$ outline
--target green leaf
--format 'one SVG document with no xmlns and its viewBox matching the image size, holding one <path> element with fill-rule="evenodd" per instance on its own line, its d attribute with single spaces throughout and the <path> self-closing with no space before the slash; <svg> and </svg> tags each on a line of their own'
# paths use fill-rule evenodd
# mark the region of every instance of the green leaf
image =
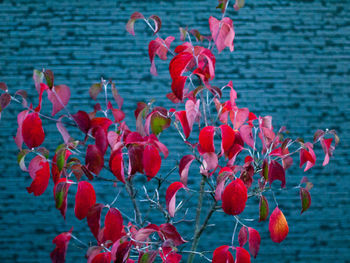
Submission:
<svg viewBox="0 0 350 263">
<path fill-rule="evenodd" d="M 267 219 L 269 212 L 269 208 L 267 199 L 262 195 L 260 196 L 259 211 L 259 222 L 261 221 L 265 221 Z"/>
<path fill-rule="evenodd" d="M 17 157 L 17 161 L 21 169 L 21 170 L 26 171 L 28 171 L 25 164 L 25 156 L 30 152 L 32 152 L 28 149 L 23 149 L 25 150 L 20 151 Z"/>
<path fill-rule="evenodd" d="M 268 167 L 269 167 L 267 159 L 264 159 L 263 164 L 262 170 L 262 174 L 266 182 L 267 180 L 268 182 L 268 172 L 269 174 Z"/>
<path fill-rule="evenodd" d="M 157 135 L 170 126 L 171 120 L 171 119 L 164 116 L 158 112 L 156 112 L 152 114 L 151 119 L 151 131 L 156 135 Z"/>
<path fill-rule="evenodd" d="M 311 204 L 311 196 L 309 192 L 306 188 L 302 188 L 301 186 L 300 190 L 300 194 L 301 202 L 302 207 L 301 214 L 307 210 L 308 210 Z"/>
<path fill-rule="evenodd" d="M 58 146 L 55 153 L 56 155 L 56 164 L 58 168 L 59 172 L 61 172 L 64 166 L 65 160 L 66 151 L 65 144 L 62 144 Z"/>
<path fill-rule="evenodd" d="M 54 75 L 52 71 L 48 69 L 46 69 L 43 74 L 44 74 L 47 84 L 50 89 L 52 89 L 54 85 Z"/>
<path fill-rule="evenodd" d="M 99 93 L 101 92 L 102 88 L 102 84 L 100 83 L 96 83 L 94 84 L 90 87 L 89 92 L 90 95 L 93 100 L 96 100 Z"/>
</svg>

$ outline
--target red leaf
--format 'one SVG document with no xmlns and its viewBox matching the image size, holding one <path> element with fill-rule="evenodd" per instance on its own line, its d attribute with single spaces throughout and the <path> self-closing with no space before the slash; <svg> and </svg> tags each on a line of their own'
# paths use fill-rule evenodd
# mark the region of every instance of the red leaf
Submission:
<svg viewBox="0 0 350 263">
<path fill-rule="evenodd" d="M 180 263 L 182 258 L 182 256 L 181 255 L 176 253 L 173 248 L 169 247 L 163 247 L 161 251 L 159 253 L 162 260 L 162 262 L 167 263 Z"/>
<path fill-rule="evenodd" d="M 103 234 L 103 241 L 111 240 L 113 243 L 120 238 L 123 234 L 122 235 L 123 227 L 123 219 L 121 213 L 115 208 L 110 208 L 106 215 L 105 220 L 105 226 Z"/>
<path fill-rule="evenodd" d="M 89 182 L 85 181 L 81 181 L 78 183 L 78 187 L 77 192 L 75 198 L 75 213 L 76 217 L 80 220 L 84 219 L 87 215 L 90 209 L 96 202 L 96 195 L 93 187 Z"/>
<path fill-rule="evenodd" d="M 224 245 L 215 249 L 213 253 L 212 263 L 234 263 L 234 261 L 233 256 L 229 250 L 230 247 L 226 245 Z"/>
<path fill-rule="evenodd" d="M 38 114 L 39 113 L 34 112 L 28 114 L 23 121 L 22 126 L 22 134 L 24 143 L 31 149 L 39 146 L 42 144 L 45 138 L 45 134 L 42 126 L 42 122 Z"/>
<path fill-rule="evenodd" d="M 143 165 L 146 177 L 147 176 L 148 181 L 154 177 L 158 172 L 161 166 L 161 158 L 158 151 L 156 147 L 152 145 L 146 145 L 144 148 L 143 156 L 142 161 L 143 159 Z"/>
<path fill-rule="evenodd" d="M 113 151 L 110 157 L 109 164 L 111 171 L 117 179 L 124 183 L 125 184 L 124 172 L 124 168 L 123 155 L 121 150 L 120 149 L 118 150 Z"/>
<path fill-rule="evenodd" d="M 137 12 L 134 12 L 131 16 L 127 24 L 126 25 L 126 29 L 131 35 L 135 36 L 134 27 L 135 21 L 139 19 L 144 19 L 144 17 L 141 13 Z"/>
<path fill-rule="evenodd" d="M 128 173 L 129 175 L 133 175 L 137 172 L 144 173 L 143 162 L 143 155 L 144 147 L 142 146 L 133 145 L 128 147 L 129 162 Z"/>
<path fill-rule="evenodd" d="M 50 253 L 50 258 L 51 256 L 52 263 L 61 263 L 65 262 L 66 253 L 69 242 L 71 238 L 71 234 L 73 230 L 73 226 L 70 231 L 62 233 L 55 237 L 52 242 L 56 245 L 55 249 Z"/>
<path fill-rule="evenodd" d="M 189 169 L 191 164 L 195 158 L 193 155 L 186 155 L 182 157 L 179 164 L 179 168 L 180 180 L 186 187 L 187 185 L 188 175 Z"/>
<path fill-rule="evenodd" d="M 304 172 L 305 172 L 309 169 L 314 166 L 316 161 L 316 157 L 314 152 L 313 149 L 313 145 L 310 143 L 305 143 L 304 146 L 307 147 L 308 150 L 304 149 L 301 149 L 300 152 L 300 169 L 306 162 L 306 168 L 305 166 Z"/>
<path fill-rule="evenodd" d="M 68 191 L 70 186 L 73 182 L 65 178 L 61 178 L 58 182 L 54 187 L 54 196 L 56 207 L 56 208 L 60 210 L 61 213 L 65 220 L 66 216 L 65 218 L 67 207 L 67 199 Z"/>
<path fill-rule="evenodd" d="M 95 144 L 98 149 L 99 149 L 102 156 L 104 155 L 108 147 L 107 133 L 106 133 L 102 127 L 95 127 L 92 132 L 92 133 L 95 138 Z"/>
<path fill-rule="evenodd" d="M 302 207 L 301 214 L 307 210 L 311 205 L 311 196 L 309 192 L 306 188 L 302 188 L 301 186 L 300 190 L 300 194 L 301 202 Z"/>
<path fill-rule="evenodd" d="M 272 160 L 269 165 L 269 169 L 268 173 L 269 183 L 271 185 L 273 181 L 277 180 L 281 181 L 281 188 L 284 188 L 286 183 L 285 180 L 285 172 L 284 168 L 277 162 L 278 161 Z"/>
<path fill-rule="evenodd" d="M 118 109 L 111 109 L 112 111 L 113 116 L 115 120 L 115 122 L 119 123 L 125 119 L 125 114 L 122 110 Z"/>
<path fill-rule="evenodd" d="M 93 234 L 96 239 L 97 241 L 98 239 L 98 238 L 100 230 L 100 221 L 102 209 L 106 206 L 105 205 L 97 203 L 91 207 L 88 212 L 87 217 L 87 222 L 92 234 Z"/>
<path fill-rule="evenodd" d="M 181 236 L 178 232 L 175 226 L 169 223 L 166 223 L 159 226 L 159 228 L 160 230 L 167 240 L 171 240 L 173 244 L 173 246 L 178 246 L 186 242 Z"/>
<path fill-rule="evenodd" d="M 97 175 L 99 174 L 102 169 L 104 165 L 104 159 L 103 155 L 96 145 L 88 145 L 86 153 L 85 162 L 87 169 Z"/>
<path fill-rule="evenodd" d="M 187 78 L 187 76 L 179 76 L 175 78 L 174 78 L 171 85 L 171 88 L 176 97 L 181 101 L 183 100 L 183 93 L 185 85 Z"/>
<path fill-rule="evenodd" d="M 88 133 L 88 132 L 91 127 L 91 122 L 88 114 L 84 111 L 78 111 L 76 114 L 72 115 L 80 130 L 84 132 L 84 133 Z"/>
<path fill-rule="evenodd" d="M 233 23 L 231 19 L 227 17 L 225 17 L 220 21 L 213 17 L 209 17 L 209 23 L 211 34 L 219 53 L 226 47 L 229 47 L 231 53 L 234 49 L 233 41 L 235 36 L 235 33 L 233 27 Z"/>
<path fill-rule="evenodd" d="M 0 82 L 0 89 L 6 92 L 8 91 L 8 87 L 7 87 L 6 83 L 2 82 Z"/>
<path fill-rule="evenodd" d="M 51 102 L 53 107 L 52 108 L 52 116 L 53 116 L 58 112 L 64 108 L 68 103 L 71 95 L 69 87 L 65 85 L 56 85 L 58 86 L 54 86 L 51 90 L 49 89 L 47 90 L 48 96 L 48 98 Z"/>
<path fill-rule="evenodd" d="M 329 157 L 333 155 L 334 147 L 335 146 L 331 146 L 331 145 L 333 138 L 326 139 L 322 138 L 321 137 L 320 143 L 321 141 L 321 145 L 325 154 L 325 157 L 323 162 L 323 166 L 327 165 L 329 162 Z"/>
<path fill-rule="evenodd" d="M 168 149 L 167 148 L 163 143 L 159 142 L 157 137 L 153 134 L 152 133 L 149 137 L 148 141 L 151 142 L 163 155 L 165 160 L 168 157 L 169 153 Z"/>
<path fill-rule="evenodd" d="M 204 127 L 200 132 L 199 137 L 199 143 L 203 152 L 215 152 L 214 143 L 214 137 L 215 127 L 213 126 L 206 126 L 208 127 Z"/>
<path fill-rule="evenodd" d="M 238 242 L 240 247 L 243 247 L 246 243 L 248 239 L 248 232 L 246 227 L 244 226 L 242 226 L 239 232 L 238 237 Z"/>
<path fill-rule="evenodd" d="M 110 263 L 111 261 L 111 252 L 104 252 L 99 254 L 98 254 L 93 258 L 91 263 Z"/>
<path fill-rule="evenodd" d="M 191 131 L 187 118 L 186 111 L 177 111 L 179 112 L 175 112 L 175 115 L 176 119 L 180 121 L 186 140 L 188 138 L 191 132 Z"/>
<path fill-rule="evenodd" d="M 260 198 L 259 207 L 259 222 L 261 221 L 265 221 L 267 218 L 269 214 L 269 207 L 267 199 L 263 196 L 261 194 Z"/>
<path fill-rule="evenodd" d="M 261 238 L 259 232 L 256 230 L 250 227 L 248 227 L 249 237 L 249 250 L 253 257 L 256 258 L 257 255 L 260 247 Z"/>
<path fill-rule="evenodd" d="M 30 175 L 33 180 L 31 184 L 27 189 L 28 193 L 32 193 L 36 196 L 38 196 L 44 193 L 49 183 L 50 175 L 50 169 L 49 164 L 46 159 L 40 156 L 35 156 L 31 161 L 28 167 L 28 170 Z"/>
<path fill-rule="evenodd" d="M 235 263 L 250 263 L 251 261 L 249 253 L 245 249 L 240 247 L 236 247 L 236 258 Z"/>
<path fill-rule="evenodd" d="M 225 157 L 229 157 L 229 154 L 230 150 L 233 146 L 235 139 L 235 133 L 233 129 L 229 126 L 225 124 L 220 126 L 221 132 L 222 141 L 221 144 L 221 150 L 225 155 Z"/>
<path fill-rule="evenodd" d="M 182 76 L 183 73 L 193 66 L 195 65 L 191 63 L 194 58 L 193 54 L 192 54 L 189 52 L 181 52 L 172 59 L 169 65 L 169 71 L 172 79 L 174 80 L 179 77 Z M 180 99 L 182 100 L 182 96 Z M 177 51 L 176 49 L 175 52 Z"/>
<path fill-rule="evenodd" d="M 289 231 L 288 225 L 286 219 L 281 210 L 277 207 L 276 207 L 272 213 L 270 217 L 269 224 L 269 228 L 270 236 L 273 242 L 279 243 L 283 241 L 286 237 Z"/>
<path fill-rule="evenodd" d="M 106 133 L 107 133 L 109 126 L 113 124 L 113 123 L 110 119 L 103 117 L 96 117 L 91 120 L 91 128 L 100 127 L 102 127 Z"/>
<path fill-rule="evenodd" d="M 15 142 L 17 146 L 20 150 L 22 150 L 23 138 L 22 132 L 22 128 L 23 122 L 26 117 L 27 116 L 29 111 L 27 110 L 25 110 L 21 112 L 17 115 L 17 120 L 18 126 L 16 135 L 15 140 Z"/>
<path fill-rule="evenodd" d="M 174 182 L 167 188 L 166 193 L 166 206 L 170 216 L 173 217 L 174 217 L 175 211 L 176 198 L 176 194 L 178 190 L 185 187 L 182 182 Z"/>
<path fill-rule="evenodd" d="M 243 212 L 244 209 L 246 204 L 247 198 L 247 189 L 242 180 L 238 178 L 232 182 L 228 185 L 226 187 L 222 195 L 222 207 L 225 213 L 231 215 L 237 215 Z"/>
</svg>

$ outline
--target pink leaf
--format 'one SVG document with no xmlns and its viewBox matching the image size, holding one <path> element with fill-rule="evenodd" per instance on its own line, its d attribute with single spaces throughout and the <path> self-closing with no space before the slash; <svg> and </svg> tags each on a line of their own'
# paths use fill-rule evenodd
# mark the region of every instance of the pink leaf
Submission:
<svg viewBox="0 0 350 263">
<path fill-rule="evenodd" d="M 157 39 L 150 41 L 148 50 L 149 52 L 149 56 L 151 63 L 151 68 L 150 70 L 152 75 L 157 75 L 157 72 L 154 61 L 155 56 L 158 55 L 159 58 L 163 60 L 165 60 L 167 59 L 167 55 L 168 49 L 169 49 L 172 42 L 175 38 L 171 36 L 169 36 L 164 40 L 158 37 Z M 166 48 L 165 46 L 166 44 Z"/>
<path fill-rule="evenodd" d="M 115 208 L 110 208 L 106 215 L 104 225 L 105 223 L 105 226 L 103 234 L 103 240 L 104 242 L 108 240 L 112 241 L 113 243 L 120 238 L 123 234 L 122 235 L 123 227 L 123 219 L 121 213 Z"/>
<path fill-rule="evenodd" d="M 71 140 L 72 139 L 64 125 L 61 121 L 63 117 L 64 116 L 60 117 L 56 123 L 56 126 L 61 135 L 63 139 L 65 144 L 68 145 L 69 145 L 69 144 Z"/>
<path fill-rule="evenodd" d="M 50 253 L 50 258 L 51 256 L 52 263 L 61 263 L 65 262 L 66 253 L 69 242 L 71 238 L 71 234 L 73 230 L 73 226 L 70 231 L 62 233 L 55 237 L 52 242 L 56 245 L 55 249 Z"/>
<path fill-rule="evenodd" d="M 34 112 L 28 114 L 23 121 L 22 126 L 22 134 L 24 143 L 31 149 L 39 146 L 42 144 L 45 138 L 45 134 L 42 126 L 42 122 L 38 114 L 39 113 Z"/>
<path fill-rule="evenodd" d="M 269 228 L 270 236 L 273 242 L 279 243 L 283 241 L 286 237 L 289 231 L 289 228 L 285 217 L 281 210 L 277 207 L 276 207 L 272 213 L 270 217 L 269 224 Z"/>
<path fill-rule="evenodd" d="M 194 123 L 198 118 L 200 114 L 200 110 L 199 108 L 200 104 L 200 100 L 198 100 L 195 102 L 191 100 L 187 100 L 186 105 L 185 103 L 186 115 L 190 131 L 192 131 L 193 125 Z"/>
<path fill-rule="evenodd" d="M 186 187 L 187 185 L 188 175 L 189 169 L 191 164 L 195 158 L 193 155 L 186 155 L 182 157 L 179 164 L 179 168 L 180 180 Z"/>
<path fill-rule="evenodd" d="M 174 182 L 167 188 L 166 195 L 166 206 L 170 216 L 173 217 L 174 217 L 175 211 L 176 198 L 176 194 L 178 190 L 185 187 L 182 182 Z"/>
<path fill-rule="evenodd" d="M 250 227 L 248 227 L 249 237 L 249 250 L 253 257 L 256 258 L 257 255 L 260 247 L 261 238 L 259 232 L 256 230 Z"/>
<path fill-rule="evenodd" d="M 224 245 L 215 249 L 213 253 L 212 263 L 234 263 L 234 261 L 233 256 L 229 250 L 230 247 L 226 245 Z"/>
<path fill-rule="evenodd" d="M 98 238 L 100 230 L 100 221 L 102 209 L 106 206 L 105 205 L 97 203 L 91 207 L 88 212 L 87 217 L 87 222 L 92 234 L 93 234 L 96 239 L 97 241 L 98 239 Z"/>
<path fill-rule="evenodd" d="M 79 181 L 78 186 L 77 192 L 75 198 L 75 216 L 80 220 L 84 219 L 87 215 L 91 207 L 95 205 L 96 201 L 96 196 L 95 191 L 92 185 L 88 182 L 84 181 Z"/>
<path fill-rule="evenodd" d="M 58 86 L 54 86 L 52 90 L 48 89 L 47 91 L 48 95 L 48 98 L 51 102 L 53 107 L 52 108 L 52 116 L 53 116 L 65 107 L 68 103 L 71 95 L 69 87 L 65 85 L 56 85 Z"/>
<path fill-rule="evenodd" d="M 169 223 L 166 223 L 159 226 L 159 230 L 160 230 L 167 240 L 171 240 L 173 244 L 173 246 L 179 246 L 186 242 L 181 236 L 178 232 L 175 226 Z"/>
<path fill-rule="evenodd" d="M 146 177 L 147 176 L 148 181 L 154 177 L 158 172 L 161 166 L 161 158 L 158 151 L 156 147 L 152 145 L 147 145 L 144 147 L 143 158 L 143 165 Z"/>
<path fill-rule="evenodd" d="M 85 162 L 87 169 L 97 175 L 99 174 L 102 169 L 104 165 L 104 159 L 103 155 L 96 145 L 88 145 L 86 153 Z"/>
<path fill-rule="evenodd" d="M 215 169 L 218 165 L 218 157 L 215 152 L 207 152 L 202 155 L 203 159 L 203 164 L 201 168 L 202 168 L 207 171 Z"/>
<path fill-rule="evenodd" d="M 124 168 L 123 155 L 121 150 L 120 149 L 112 152 L 110 158 L 109 162 L 109 166 L 111 171 L 117 179 L 125 184 L 124 172 Z"/>
<path fill-rule="evenodd" d="M 159 227 L 157 225 L 153 224 L 149 224 L 149 225 L 143 228 L 139 229 L 136 233 L 134 237 L 135 240 L 139 242 L 146 242 L 144 241 L 148 240 L 149 236 L 150 235 L 155 232 L 157 232 L 159 231 Z"/>
<path fill-rule="evenodd" d="M 226 187 L 222 195 L 222 207 L 225 213 L 231 215 L 237 215 L 243 212 L 244 209 L 246 205 L 247 197 L 247 189 L 242 180 L 238 178 L 232 182 L 228 185 Z"/>
<path fill-rule="evenodd" d="M 139 19 L 144 19 L 144 17 L 141 13 L 137 12 L 134 12 L 131 16 L 126 26 L 126 30 L 132 35 L 135 36 L 134 27 L 135 21 Z"/>
<path fill-rule="evenodd" d="M 15 142 L 17 146 L 20 150 L 22 150 L 23 138 L 22 132 L 22 128 L 23 122 L 26 117 L 27 116 L 29 111 L 27 110 L 25 110 L 21 112 L 17 115 L 17 121 L 18 125 L 17 132 L 15 139 Z"/>
<path fill-rule="evenodd" d="M 220 21 L 213 17 L 209 17 L 209 23 L 211 34 L 219 53 L 226 47 L 229 47 L 231 53 L 234 49 L 233 41 L 235 36 L 235 33 L 233 27 L 233 23 L 231 19 L 227 17 L 225 17 Z"/>
<path fill-rule="evenodd" d="M 215 152 L 214 143 L 214 134 L 215 130 L 214 126 L 206 126 L 208 127 L 204 127 L 200 132 L 199 137 L 199 143 L 203 152 Z"/>
<path fill-rule="evenodd" d="M 244 124 L 247 119 L 249 115 L 249 109 L 247 108 L 243 108 L 239 109 L 235 110 L 237 111 L 231 112 L 230 117 L 232 122 L 234 126 L 234 129 L 237 130 Z"/>
<path fill-rule="evenodd" d="M 334 148 L 335 147 L 331 145 L 333 138 L 325 139 L 323 138 L 320 140 L 321 144 L 321 145 L 325 154 L 325 157 L 323 162 L 323 166 L 327 165 L 329 163 L 329 159 L 333 154 Z"/>
<path fill-rule="evenodd" d="M 239 232 L 238 237 L 238 242 L 240 247 L 243 247 L 246 243 L 248 239 L 248 235 L 247 228 L 244 226 L 242 226 Z"/>
<path fill-rule="evenodd" d="M 285 172 L 284 168 L 277 162 L 278 161 L 272 160 L 269 165 L 268 172 L 268 177 L 270 186 L 273 182 L 273 181 L 277 180 L 281 181 L 281 188 L 284 188 L 286 183 L 285 178 Z"/>
<path fill-rule="evenodd" d="M 255 144 L 252 132 L 252 127 L 248 125 L 244 125 L 240 127 L 240 134 L 243 140 L 246 144 L 252 148 L 254 148 L 254 144 Z"/>
<path fill-rule="evenodd" d="M 219 201 L 220 199 L 221 201 L 222 194 L 224 190 L 225 182 L 227 178 L 228 177 L 233 174 L 233 172 L 231 168 L 227 167 L 223 167 L 220 171 L 218 176 L 217 179 L 217 184 L 215 192 L 215 200 Z"/>
<path fill-rule="evenodd" d="M 50 173 L 50 169 L 48 161 L 44 158 L 40 156 L 35 156 L 31 161 L 28 167 L 28 170 L 30 175 L 33 180 L 31 184 L 27 189 L 28 193 L 32 193 L 36 196 L 38 196 L 44 193 L 49 183 Z"/>
</svg>

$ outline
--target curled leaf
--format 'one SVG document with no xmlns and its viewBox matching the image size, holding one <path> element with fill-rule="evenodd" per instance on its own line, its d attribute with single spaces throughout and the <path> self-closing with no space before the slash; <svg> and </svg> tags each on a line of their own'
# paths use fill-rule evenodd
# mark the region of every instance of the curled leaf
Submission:
<svg viewBox="0 0 350 263">
<path fill-rule="evenodd" d="M 155 23 L 154 34 L 158 33 L 161 27 L 162 23 L 160 18 L 159 17 L 155 15 L 152 15 L 148 18 L 151 19 L 155 22 L 153 23 Z"/>
<path fill-rule="evenodd" d="M 28 193 L 32 193 L 36 196 L 38 196 L 44 193 L 49 183 L 50 173 L 50 169 L 48 161 L 44 158 L 40 156 L 35 156 L 31 161 L 28 167 L 28 170 L 30 175 L 33 180 L 31 184 L 27 189 Z"/>
<path fill-rule="evenodd" d="M 134 12 L 131 16 L 129 20 L 126 25 L 126 29 L 131 35 L 135 36 L 134 27 L 135 21 L 139 19 L 144 19 L 144 16 L 142 14 L 138 12 Z"/>
<path fill-rule="evenodd" d="M 102 209 L 106 206 L 105 205 L 98 203 L 97 203 L 91 207 L 88 212 L 87 217 L 87 222 L 91 232 L 98 241 L 98 237 L 100 230 L 100 221 Z"/>
<path fill-rule="evenodd" d="M 45 134 L 42 126 L 42 122 L 38 114 L 39 113 L 34 112 L 28 114 L 23 121 L 22 126 L 22 135 L 24 143 L 31 149 L 39 146 L 42 144 L 45 138 Z"/>
<path fill-rule="evenodd" d="M 231 53 L 234 49 L 233 41 L 235 36 L 235 33 L 233 27 L 233 23 L 231 19 L 227 17 L 225 17 L 220 21 L 213 17 L 209 17 L 209 23 L 211 34 L 219 53 L 226 47 L 229 47 Z"/>
<path fill-rule="evenodd" d="M 124 168 L 123 155 L 121 150 L 119 149 L 114 151 L 113 151 L 110 157 L 109 164 L 110 169 L 111 171 L 117 179 L 125 184 L 124 172 Z"/>
<path fill-rule="evenodd" d="M 156 147 L 152 145 L 146 145 L 144 148 L 143 156 L 142 161 L 143 159 L 143 163 L 144 171 L 148 181 L 154 177 L 158 172 L 161 166 L 161 158 L 158 151 Z"/>
<path fill-rule="evenodd" d="M 166 195 L 166 206 L 170 216 L 173 217 L 174 217 L 175 213 L 176 195 L 177 191 L 180 189 L 186 187 L 180 182 L 174 182 L 167 188 Z"/>
<path fill-rule="evenodd" d="M 191 164 L 195 158 L 193 155 L 186 155 L 182 157 L 179 164 L 179 168 L 180 180 L 186 187 L 187 185 L 187 184 L 189 168 Z"/>
<path fill-rule="evenodd" d="M 284 188 L 286 183 L 285 178 L 285 172 L 284 168 L 277 162 L 278 161 L 272 160 L 269 165 L 268 172 L 268 177 L 270 186 L 271 185 L 273 181 L 277 180 L 281 181 L 281 188 Z"/>
<path fill-rule="evenodd" d="M 71 234 L 73 230 L 73 226 L 70 231 L 62 233 L 55 237 L 52 242 L 56 245 L 55 249 L 50 253 L 50 258 L 51 256 L 52 263 L 60 263 L 65 262 L 66 253 L 69 242 L 71 238 Z"/>
<path fill-rule="evenodd" d="M 261 238 L 259 232 L 256 230 L 250 227 L 248 227 L 249 237 L 249 250 L 253 257 L 256 258 L 257 255 L 260 247 Z"/>
<path fill-rule="evenodd" d="M 234 261 L 233 256 L 229 250 L 230 247 L 228 245 L 224 245 L 215 249 L 213 253 L 212 263 L 234 263 Z"/>
<path fill-rule="evenodd" d="M 69 87 L 65 85 L 57 85 L 52 88 L 47 90 L 48 98 L 51 101 L 52 105 L 52 116 L 53 116 L 61 110 L 68 104 L 70 97 L 71 93 Z"/>
</svg>

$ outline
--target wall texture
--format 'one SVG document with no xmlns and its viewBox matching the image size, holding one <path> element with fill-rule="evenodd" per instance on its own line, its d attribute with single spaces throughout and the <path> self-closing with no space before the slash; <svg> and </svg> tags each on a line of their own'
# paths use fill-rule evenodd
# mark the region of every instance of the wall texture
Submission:
<svg viewBox="0 0 350 263">
<path fill-rule="evenodd" d="M 235 52 L 229 53 L 227 49 L 217 57 L 216 85 L 221 86 L 232 80 L 239 97 L 238 106 L 249 108 L 258 115 L 273 115 L 275 128 L 286 125 L 294 138 L 300 136 L 310 141 L 316 128 L 335 128 L 342 140 L 329 166 L 321 168 L 322 151 L 317 147 L 318 165 L 306 174 L 316 186 L 311 190 L 312 205 L 309 211 L 301 216 L 298 192 L 292 189 L 304 174 L 296 165 L 288 172 L 287 190 L 277 196 L 280 206 L 285 212 L 291 230 L 286 240 L 280 244 L 274 244 L 269 240 L 267 223 L 252 223 L 262 234 L 261 250 L 255 262 L 350 262 L 350 185 L 348 169 L 350 162 L 349 150 L 350 136 L 350 2 L 346 0 L 280 0 L 248 1 L 246 7 L 237 12 L 230 8 L 228 15 L 233 19 L 236 33 Z M 136 23 L 136 37 L 129 36 L 125 30 L 125 24 L 132 12 L 139 11 L 146 15 L 157 14 L 164 20 L 160 36 L 174 35 L 179 44 L 178 26 L 196 28 L 205 34 L 209 32 L 207 19 L 211 15 L 219 17 L 219 11 L 214 9 L 218 1 L 200 0 L 157 1 L 153 0 L 135 1 L 65 1 L 18 1 L 0 0 L 0 81 L 6 82 L 12 91 L 20 88 L 28 90 L 35 105 L 37 100 L 31 76 L 34 68 L 50 68 L 55 72 L 56 83 L 68 84 L 72 89 L 71 107 L 72 113 L 81 107 L 88 109 L 92 105 L 87 92 L 90 85 L 98 81 L 101 76 L 115 80 L 120 93 L 125 99 L 125 112 L 131 116 L 137 101 L 148 101 L 153 98 L 162 106 L 171 106 L 164 95 L 171 89 L 166 62 L 156 60 L 159 77 L 150 76 L 147 44 L 152 38 L 151 32 L 141 23 Z M 49 254 L 53 247 L 51 241 L 58 233 L 68 230 L 74 224 L 76 235 L 87 243 L 93 240 L 84 223 L 80 225 L 74 218 L 71 198 L 65 223 L 55 208 L 52 196 L 52 184 L 40 198 L 29 195 L 24 188 L 32 182 L 28 175 L 20 172 L 16 162 L 17 151 L 12 138 L 16 131 L 16 115 L 20 108 L 12 104 L 3 114 L 0 123 L 0 262 L 49 262 Z M 208 231 L 201 243 L 201 250 L 211 250 L 220 244 L 230 243 L 234 222 L 228 217 L 219 216 L 210 222 L 217 225 L 218 231 Z M 172 167 L 185 149 L 176 144 L 176 134 L 170 129 L 164 139 L 172 154 L 162 171 Z M 97 201 L 110 203 L 118 193 L 120 184 L 116 188 L 107 183 L 95 181 L 94 185 L 100 193 Z M 83 254 L 87 249 L 72 239 L 68 249 L 67 262 L 84 262 Z M 116 204 L 123 212 L 128 212 L 129 203 L 122 191 Z M 244 213 L 246 217 L 257 218 L 257 200 L 250 200 L 252 208 Z M 51 125 L 46 131 L 57 144 L 61 138 Z M 179 230 L 188 239 L 192 238 L 187 224 Z M 127 121 L 133 126 L 133 120 L 130 116 Z M 53 150 L 55 145 L 44 145 Z M 43 106 L 49 113 L 49 104 Z M 138 184 L 145 182 L 140 177 Z"/>
</svg>

